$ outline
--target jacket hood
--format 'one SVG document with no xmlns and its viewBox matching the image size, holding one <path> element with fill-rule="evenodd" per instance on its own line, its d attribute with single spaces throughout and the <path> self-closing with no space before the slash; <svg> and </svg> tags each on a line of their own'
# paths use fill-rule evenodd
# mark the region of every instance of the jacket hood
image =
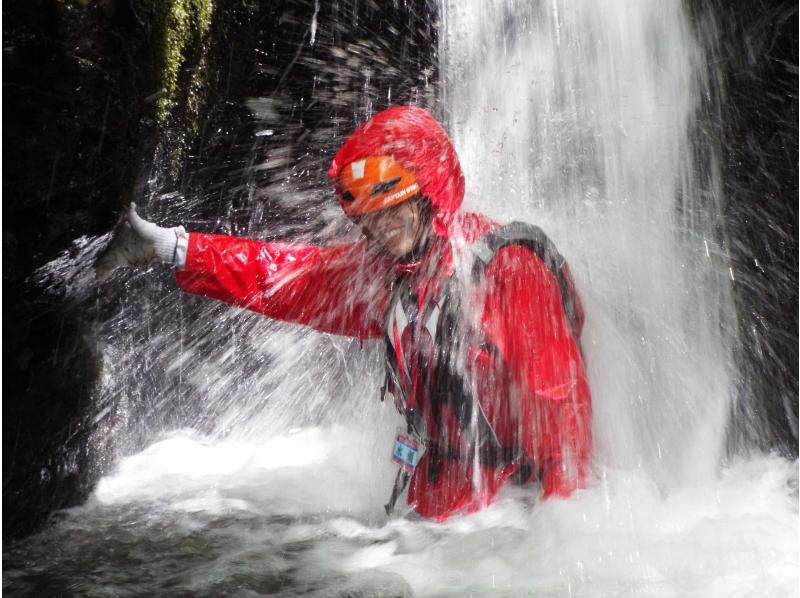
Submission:
<svg viewBox="0 0 800 598">
<path fill-rule="evenodd" d="M 440 229 L 461 206 L 464 194 L 464 178 L 458 158 L 450 138 L 436 119 L 425 109 L 413 106 L 396 106 L 380 112 L 360 125 L 347 139 L 333 158 L 328 173 L 330 180 L 338 177 L 343 167 L 352 162 L 372 156 L 391 155 L 405 168 L 413 173 L 420 187 L 420 193 L 431 201 L 435 212 L 436 228 Z"/>
</svg>

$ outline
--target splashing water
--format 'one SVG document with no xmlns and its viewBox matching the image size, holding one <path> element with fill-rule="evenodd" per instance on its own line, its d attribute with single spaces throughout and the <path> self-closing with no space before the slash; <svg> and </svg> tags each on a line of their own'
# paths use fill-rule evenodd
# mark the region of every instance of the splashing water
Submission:
<svg viewBox="0 0 800 598">
<path fill-rule="evenodd" d="M 90 595 L 117 591 L 156 595 L 481 596 L 793 596 L 797 590 L 797 465 L 774 456 L 736 457 L 722 463 L 726 418 L 736 391 L 731 381 L 733 311 L 729 267 L 718 225 L 720 193 L 713 160 L 699 160 L 691 145 L 697 120 L 707 117 L 699 98 L 708 85 L 704 52 L 679 2 L 556 0 L 545 3 L 450 3 L 442 8 L 441 56 L 442 97 L 467 179 L 468 206 L 503 221 L 518 219 L 541 224 L 569 260 L 588 311 L 583 341 L 593 389 L 596 474 L 593 484 L 570 499 L 540 503 L 512 488 L 487 510 L 438 525 L 408 517 L 387 521 L 382 511 L 394 474 L 387 455 L 397 415 L 375 398 L 381 382 L 381 349 L 313 333 L 187 297 L 153 300 L 138 294 L 153 271 L 131 281 L 112 328 L 122 340 L 104 348 L 102 400 L 115 406 L 95 440 L 117 464 L 84 506 L 64 512 L 48 530 L 22 543 L 6 558 L 4 588 L 34 595 L 66 591 Z M 150 414 L 191 407 L 194 430 L 177 430 L 152 441 L 172 420 L 133 413 L 136 393 L 150 397 Z M 144 378 L 131 346 L 152 350 Z M 199 315 L 190 321 L 180 320 L 184 307 Z"/>
</svg>

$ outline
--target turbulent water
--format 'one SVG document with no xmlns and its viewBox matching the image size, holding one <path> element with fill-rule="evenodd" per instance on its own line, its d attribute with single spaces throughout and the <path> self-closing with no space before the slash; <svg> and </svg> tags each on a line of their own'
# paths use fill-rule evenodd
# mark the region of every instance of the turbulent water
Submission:
<svg viewBox="0 0 800 598">
<path fill-rule="evenodd" d="M 363 428 L 306 428 L 260 442 L 215 441 L 179 431 L 120 463 L 116 473 L 102 480 L 89 504 L 63 513 L 51 529 L 29 541 L 7 561 L 4 583 L 10 594 L 98 596 L 120 595 L 251 596 L 599 596 L 710 597 L 790 596 L 797 592 L 796 498 L 789 485 L 796 476 L 795 466 L 773 457 L 736 462 L 707 484 L 661 492 L 647 476 L 607 468 L 591 487 L 569 500 L 534 505 L 526 496 L 506 495 L 488 510 L 440 524 L 399 517 L 387 522 L 381 508 L 390 480 Z"/>
<path fill-rule="evenodd" d="M 693 149 L 698 123 L 715 115 L 706 98 L 710 79 L 702 35 L 691 28 L 679 1 L 557 0 L 550 2 L 450 3 L 442 8 L 440 93 L 468 181 L 467 206 L 502 220 L 520 219 L 541 224 L 568 258 L 588 311 L 583 341 L 593 393 L 596 455 L 591 485 L 568 500 L 537 502 L 532 491 L 511 490 L 485 511 L 436 525 L 407 515 L 387 520 L 382 510 L 395 473 L 387 458 L 398 415 L 375 399 L 381 380 L 381 349 L 315 334 L 209 304 L 194 321 L 178 323 L 182 304 L 135 306 L 147 319 L 146 345 L 153 353 L 146 368 L 125 341 L 103 347 L 104 397 L 115 402 L 115 422 L 125 421 L 138 393 L 146 394 L 153 410 L 164 403 L 179 411 L 189 394 L 200 394 L 206 412 L 194 430 L 181 429 L 157 436 L 138 424 L 148 448 L 129 453 L 128 426 L 111 422 L 97 434 L 115 465 L 84 506 L 62 512 L 47 530 L 6 551 L 3 588 L 11 595 L 362 596 L 794 596 L 798 589 L 797 465 L 778 457 L 745 455 L 723 459 L 724 435 L 735 391 L 731 374 L 734 320 L 730 283 L 732 276 L 718 219 L 722 199 L 713 157 Z M 112 328 L 124 339 L 135 327 L 123 315 Z"/>
</svg>

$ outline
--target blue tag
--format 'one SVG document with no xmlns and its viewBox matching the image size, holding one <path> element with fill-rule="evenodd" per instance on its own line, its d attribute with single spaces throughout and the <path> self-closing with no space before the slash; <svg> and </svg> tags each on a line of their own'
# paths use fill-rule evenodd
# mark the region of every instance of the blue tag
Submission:
<svg viewBox="0 0 800 598">
<path fill-rule="evenodd" d="M 394 444 L 391 460 L 403 468 L 409 474 L 413 472 L 419 460 L 419 444 L 418 440 L 408 433 L 402 432 L 398 432 Z"/>
</svg>

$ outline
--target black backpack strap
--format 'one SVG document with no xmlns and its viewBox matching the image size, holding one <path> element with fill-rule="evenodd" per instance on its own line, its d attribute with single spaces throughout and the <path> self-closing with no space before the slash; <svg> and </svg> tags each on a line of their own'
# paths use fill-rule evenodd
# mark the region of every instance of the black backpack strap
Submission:
<svg viewBox="0 0 800 598">
<path fill-rule="evenodd" d="M 553 243 L 540 227 L 523 222 L 513 222 L 491 231 L 471 246 L 475 259 L 471 275 L 473 283 L 478 284 L 482 281 L 487 267 L 497 253 L 503 248 L 510 245 L 516 245 L 524 247 L 532 251 L 542 261 L 555 277 L 560 289 L 563 305 L 571 328 L 577 339 L 579 332 L 575 306 L 571 287 L 564 272 L 566 262 Z"/>
<path fill-rule="evenodd" d="M 387 515 L 391 516 L 396 505 L 397 501 L 405 489 L 411 477 L 411 475 L 404 468 L 400 467 L 398 470 L 389 500 L 384 506 L 385 511 Z"/>
<path fill-rule="evenodd" d="M 438 321 L 435 340 L 438 353 L 433 388 L 429 389 L 431 398 L 431 405 L 436 421 L 442 421 L 439 415 L 442 405 L 448 405 L 454 412 L 460 424 L 462 431 L 469 430 L 475 424 L 475 445 L 470 455 L 456 455 L 438 445 L 432 448 L 441 456 L 453 457 L 462 460 L 471 460 L 477 450 L 479 462 L 487 465 L 498 466 L 515 462 L 520 458 L 523 452 L 520 447 L 504 447 L 499 440 L 480 403 L 473 395 L 469 382 L 464 378 L 459 357 L 463 349 L 462 344 L 473 341 L 469 332 L 463 328 L 462 306 L 463 290 L 460 283 L 455 277 L 450 277 L 442 291 L 440 301 L 442 313 Z M 490 344 L 487 349 L 497 351 Z"/>
</svg>

